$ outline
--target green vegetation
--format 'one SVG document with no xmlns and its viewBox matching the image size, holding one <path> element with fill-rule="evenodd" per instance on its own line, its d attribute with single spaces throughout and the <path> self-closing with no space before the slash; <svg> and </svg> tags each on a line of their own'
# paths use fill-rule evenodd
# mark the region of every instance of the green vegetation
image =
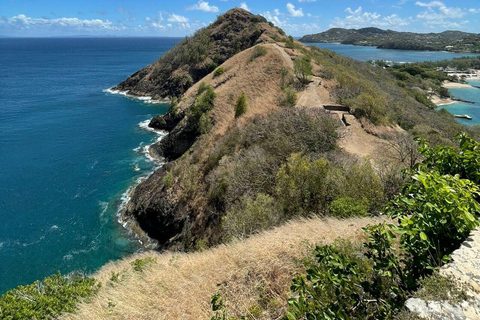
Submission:
<svg viewBox="0 0 480 320">
<path fill-rule="evenodd" d="M 310 80 L 310 78 L 312 75 L 312 67 L 309 60 L 306 56 L 303 56 L 303 57 L 295 59 L 294 62 L 294 73 L 297 78 L 300 82 L 303 85 L 307 84 Z"/>
<path fill-rule="evenodd" d="M 284 107 L 294 107 L 297 101 L 297 94 L 296 90 L 291 87 L 284 88 L 280 99 L 280 105 Z"/>
<path fill-rule="evenodd" d="M 191 125 L 197 128 L 197 132 L 200 134 L 204 134 L 209 132 L 212 127 L 211 118 L 210 120 L 209 112 L 213 109 L 216 96 L 216 94 L 212 86 L 202 81 L 199 86 L 197 93 L 197 98 L 195 102 L 189 110 L 189 115 L 188 120 Z"/>
<path fill-rule="evenodd" d="M 254 47 L 249 58 L 248 62 L 250 62 L 254 60 L 259 57 L 264 56 L 267 54 L 267 48 L 263 47 L 265 46 L 258 45 Z"/>
<path fill-rule="evenodd" d="M 216 78 L 214 77 L 219 77 L 221 75 L 225 72 L 225 69 L 222 67 L 218 67 L 214 72 L 213 77 Z"/>
<path fill-rule="evenodd" d="M 154 258 L 148 257 L 147 258 L 141 259 L 135 259 L 131 264 L 134 270 L 138 272 L 141 272 L 149 265 L 156 263 L 156 261 Z"/>
<path fill-rule="evenodd" d="M 318 43 L 323 42 L 349 44 L 365 46 L 374 46 L 385 49 L 414 50 L 466 52 L 480 52 L 480 41 L 477 34 L 455 31 L 447 31 L 440 33 L 428 33 L 424 34 L 420 33 L 398 32 L 390 30 L 384 30 L 371 27 L 356 30 L 352 29 L 333 28 L 322 33 L 306 35 L 299 40 L 303 42 Z"/>
<path fill-rule="evenodd" d="M 65 276 L 58 273 L 40 281 L 36 281 L 30 285 L 20 286 L 14 289 L 8 291 L 0 297 L 0 318 L 7 320 L 40 319 L 50 319 L 57 316 L 62 313 L 74 312 L 77 303 L 83 299 L 90 297 L 98 290 L 99 286 L 93 278 L 86 278 L 83 274 L 75 273 Z"/>
<path fill-rule="evenodd" d="M 475 136 L 477 129 L 464 127 L 455 121 L 452 115 L 445 111 L 433 112 L 432 105 L 427 95 L 433 86 L 427 85 L 422 85 L 421 75 L 412 76 L 406 72 L 407 76 L 416 81 L 411 85 L 398 80 L 392 75 L 390 70 L 404 72 L 400 69 L 376 67 L 341 56 L 330 51 L 311 46 L 309 51 L 312 61 L 322 67 L 321 74 L 327 73 L 328 78 L 335 79 L 338 85 L 332 90 L 331 94 L 338 103 L 348 106 L 352 109 L 357 117 L 362 117 L 369 120 L 375 124 L 397 124 L 414 135 L 421 135 L 432 143 L 445 144 L 452 139 L 456 132 L 466 131 Z"/>
<path fill-rule="evenodd" d="M 390 319 L 401 312 L 405 300 L 420 287 L 421 289 L 414 295 L 428 299 L 432 296 L 443 297 L 457 302 L 466 299 L 465 292 L 451 284 L 443 286 L 449 281 L 433 273 L 449 260 L 450 255 L 479 223 L 480 205 L 477 200 L 480 196 L 478 181 L 478 171 L 473 170 L 480 152 L 479 144 L 465 134 L 461 134 L 456 137 L 460 142 L 459 150 L 449 147 L 432 147 L 421 141 L 420 151 L 426 158 L 411 171 L 411 178 L 405 185 L 402 191 L 391 201 L 385 210 L 389 217 L 398 219 L 398 225 L 382 224 L 364 228 L 367 238 L 363 250 L 358 249 L 353 252 L 337 246 L 319 246 L 314 250 L 318 262 L 308 268 L 306 275 L 297 276 L 292 283 L 292 292 L 295 296 L 290 300 L 286 319 Z"/>
<path fill-rule="evenodd" d="M 243 93 L 237 98 L 234 109 L 235 113 L 235 118 L 237 118 L 246 113 L 247 111 L 248 106 L 247 101 L 247 97 L 245 93 Z"/>
</svg>

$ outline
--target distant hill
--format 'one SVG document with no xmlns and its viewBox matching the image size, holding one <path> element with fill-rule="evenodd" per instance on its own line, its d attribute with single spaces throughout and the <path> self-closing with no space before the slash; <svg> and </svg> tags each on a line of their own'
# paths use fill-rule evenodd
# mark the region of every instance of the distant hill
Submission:
<svg viewBox="0 0 480 320">
<path fill-rule="evenodd" d="M 427 34 L 407 32 L 398 32 L 390 30 L 383 30 L 378 28 L 370 27 L 369 28 L 353 29 L 333 28 L 321 33 L 306 35 L 299 40 L 308 43 L 336 43 L 366 46 L 373 46 L 385 49 L 416 50 L 441 51 L 480 53 L 480 34 L 469 33 L 458 31 L 445 31 L 441 33 L 427 33 Z"/>
</svg>

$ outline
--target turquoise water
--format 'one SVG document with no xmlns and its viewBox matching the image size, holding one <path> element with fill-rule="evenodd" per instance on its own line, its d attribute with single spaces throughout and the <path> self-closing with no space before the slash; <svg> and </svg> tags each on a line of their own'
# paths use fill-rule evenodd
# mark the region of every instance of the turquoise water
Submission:
<svg viewBox="0 0 480 320">
<path fill-rule="evenodd" d="M 471 104 L 460 102 L 447 105 L 441 107 L 453 114 L 467 114 L 471 116 L 473 120 L 461 119 L 456 119 L 461 123 L 468 125 L 473 125 L 480 124 L 480 89 L 476 88 L 453 88 L 448 90 L 453 94 L 454 98 L 455 97 L 470 101 L 475 102 L 475 104 Z M 480 80 L 469 80 L 468 83 L 476 86 L 480 86 Z"/>
<path fill-rule="evenodd" d="M 138 124 L 166 111 L 168 106 L 150 104 L 101 91 L 121 81 L 128 75 L 157 59 L 159 55 L 171 48 L 180 39 L 0 39 L 0 263 L 0 293 L 19 284 L 25 284 L 59 271 L 66 272 L 77 269 L 89 272 L 112 260 L 142 249 L 137 240 L 126 232 L 118 222 L 117 212 L 125 199 L 125 192 L 139 179 L 149 174 L 157 164 L 144 157 L 143 147 L 158 139 L 158 135 L 141 128 Z"/>
<path fill-rule="evenodd" d="M 375 47 L 359 46 L 347 45 L 331 43 L 312 43 L 307 45 L 313 45 L 333 51 L 345 56 L 361 61 L 378 60 L 383 60 L 397 62 L 409 62 L 432 61 L 436 61 L 466 56 L 476 56 L 475 54 L 457 53 L 444 52 L 424 51 L 391 50 L 389 49 L 379 49 Z"/>
</svg>

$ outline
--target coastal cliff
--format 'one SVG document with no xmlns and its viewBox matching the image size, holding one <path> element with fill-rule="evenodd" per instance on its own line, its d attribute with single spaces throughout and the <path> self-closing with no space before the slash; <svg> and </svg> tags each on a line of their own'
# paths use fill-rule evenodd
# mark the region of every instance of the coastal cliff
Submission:
<svg viewBox="0 0 480 320">
<path fill-rule="evenodd" d="M 272 38 L 279 36 L 279 31 L 264 18 L 260 16 L 251 14 L 241 9 L 235 9 L 228 12 L 219 17 L 214 23 L 198 31 L 191 37 L 186 38 L 152 64 L 134 73 L 125 80 L 113 88 L 113 90 L 128 91 L 128 94 L 138 96 L 150 96 L 157 101 L 180 96 L 190 87 L 232 56 L 256 44 L 265 42 Z"/>
</svg>

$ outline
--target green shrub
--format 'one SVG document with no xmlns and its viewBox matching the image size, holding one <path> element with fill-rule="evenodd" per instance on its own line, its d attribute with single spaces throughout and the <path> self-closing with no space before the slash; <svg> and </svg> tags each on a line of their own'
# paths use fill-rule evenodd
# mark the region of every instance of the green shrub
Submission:
<svg viewBox="0 0 480 320">
<path fill-rule="evenodd" d="M 214 78 L 219 76 L 223 74 L 225 71 L 226 70 L 222 67 L 220 67 L 216 69 L 213 75 Z"/>
<path fill-rule="evenodd" d="M 276 194 L 285 211 L 285 215 L 289 217 L 300 214 L 318 213 L 324 211 L 328 201 L 331 197 L 330 191 L 332 190 L 329 179 L 328 174 L 330 163 L 324 159 L 320 159 L 313 161 L 298 154 L 292 154 L 288 161 L 278 171 L 276 177 Z"/>
<path fill-rule="evenodd" d="M 199 94 L 193 106 L 189 110 L 189 121 L 198 128 L 198 133 L 202 134 L 207 132 L 211 128 L 208 124 L 209 117 L 204 114 L 206 114 L 213 109 L 216 96 L 216 94 L 212 86 L 203 82 L 202 82 L 198 90 Z M 202 123 L 199 122 L 203 115 Z"/>
<path fill-rule="evenodd" d="M 367 208 L 365 204 L 361 201 L 348 197 L 340 198 L 335 200 L 331 203 L 330 210 L 331 215 L 337 217 L 343 218 L 347 218 L 357 216 L 363 216 L 367 215 Z"/>
<path fill-rule="evenodd" d="M 213 125 L 208 112 L 201 114 L 198 125 L 199 125 L 199 133 L 202 134 L 206 134 L 210 132 L 213 127 Z"/>
<path fill-rule="evenodd" d="M 240 198 L 240 200 L 232 206 L 223 219 L 222 226 L 227 238 L 242 237 L 249 235 L 257 231 L 266 229 L 279 223 L 282 217 L 281 210 L 273 197 L 260 193 L 253 198 L 248 196 Z"/>
<path fill-rule="evenodd" d="M 288 87 L 283 90 L 282 95 L 280 101 L 280 105 L 284 107 L 294 107 L 297 101 L 297 93 L 292 87 Z"/>
<path fill-rule="evenodd" d="M 267 54 L 267 48 L 263 47 L 265 46 L 258 45 L 254 47 L 251 53 L 248 61 L 250 62 L 254 60 L 259 57 L 264 56 Z"/>
<path fill-rule="evenodd" d="M 434 171 L 430 173 L 419 171 L 414 174 L 411 181 L 407 183 L 401 194 L 395 197 L 387 208 L 386 213 L 393 218 L 399 219 L 400 224 L 399 229 L 402 233 L 400 240 L 402 247 L 409 256 L 405 263 L 406 272 L 409 279 L 410 288 L 415 286 L 415 280 L 439 267 L 449 260 L 449 254 L 461 244 L 473 229 L 479 225 L 478 217 L 476 217 L 480 212 L 480 205 L 475 199 L 480 197 L 480 192 L 477 186 L 468 180 L 462 179 L 458 176 L 444 175 Z"/>
<path fill-rule="evenodd" d="M 247 97 L 245 93 L 242 93 L 237 99 L 235 105 L 234 112 L 235 110 L 235 118 L 237 118 L 247 112 L 248 105 L 247 102 Z"/>
<path fill-rule="evenodd" d="M 197 90 L 197 95 L 200 95 L 209 88 L 211 87 L 211 85 L 203 81 L 202 81 L 199 86 Z"/>
<path fill-rule="evenodd" d="M 155 259 L 151 257 L 146 257 L 148 258 L 139 259 L 135 259 L 131 264 L 134 270 L 134 271 L 141 272 L 149 265 L 156 263 L 156 261 Z"/>
<path fill-rule="evenodd" d="M 311 74 L 313 76 L 312 67 L 309 60 L 304 57 L 302 57 L 294 60 L 294 73 L 297 78 L 300 82 L 301 84 L 305 84 L 309 82 Z"/>
<path fill-rule="evenodd" d="M 83 299 L 91 296 L 97 292 L 99 286 L 94 279 L 85 277 L 81 274 L 73 273 L 67 276 L 62 276 L 59 272 L 41 281 L 36 281 L 32 284 L 18 287 L 8 291 L 0 297 L 0 318 L 11 320 L 36 319 L 50 319 L 64 313 L 74 312 L 77 303 Z"/>
</svg>

